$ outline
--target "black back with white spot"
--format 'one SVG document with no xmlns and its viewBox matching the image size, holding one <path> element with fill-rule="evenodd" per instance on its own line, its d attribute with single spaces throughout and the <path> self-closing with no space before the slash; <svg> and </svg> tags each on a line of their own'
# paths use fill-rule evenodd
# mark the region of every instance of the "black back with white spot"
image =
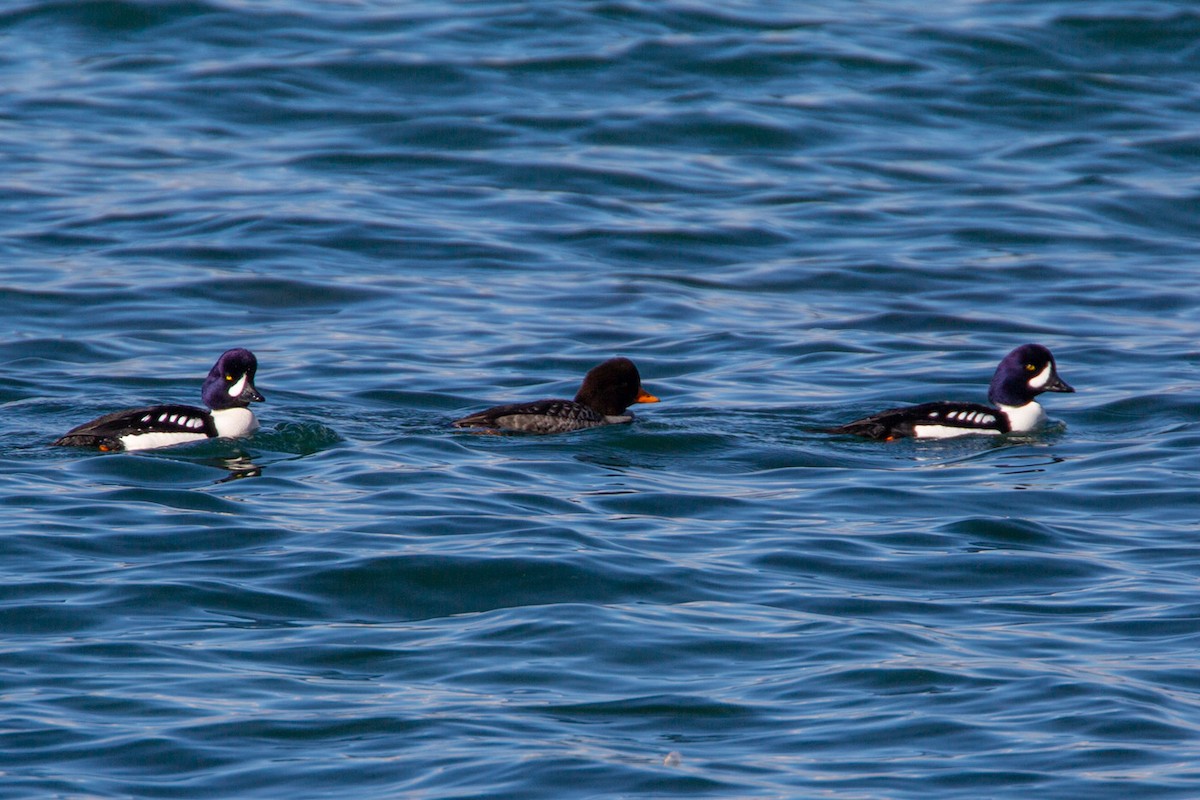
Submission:
<svg viewBox="0 0 1200 800">
<path fill-rule="evenodd" d="M 856 435 L 879 440 L 894 439 L 915 436 L 915 428 L 924 425 L 938 425 L 962 429 L 966 431 L 991 431 L 1006 433 L 1010 431 L 1009 419 L 997 409 L 981 404 L 944 401 L 938 401 L 907 407 L 890 409 L 827 431 L 831 433 Z"/>
<path fill-rule="evenodd" d="M 55 441 L 53 445 L 95 447 L 108 450 L 119 450 L 124 448 L 119 437 L 148 433 L 190 433 L 204 435 L 211 438 L 218 434 L 210 414 L 205 410 L 191 406 L 171 404 L 119 411 L 98 418 L 75 428 Z"/>
</svg>

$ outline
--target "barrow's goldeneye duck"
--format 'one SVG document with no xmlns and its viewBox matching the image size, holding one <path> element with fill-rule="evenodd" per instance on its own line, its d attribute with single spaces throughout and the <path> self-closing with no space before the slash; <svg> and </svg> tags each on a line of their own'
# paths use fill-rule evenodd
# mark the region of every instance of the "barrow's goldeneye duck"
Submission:
<svg viewBox="0 0 1200 800">
<path fill-rule="evenodd" d="M 1013 350 L 1000 362 L 990 384 L 988 398 L 991 405 L 946 401 L 933 402 L 887 410 L 825 431 L 834 434 L 849 434 L 887 441 L 905 437 L 928 438 L 945 438 L 974 434 L 998 434 L 1033 431 L 1044 423 L 1046 414 L 1034 398 L 1044 392 L 1072 392 L 1076 391 L 1060 378 L 1051 351 L 1039 344 L 1025 344 Z"/>
<path fill-rule="evenodd" d="M 588 372 L 574 400 L 550 399 L 497 406 L 456 420 L 451 424 L 457 427 L 474 427 L 535 433 L 552 433 L 572 431 L 610 424 L 630 423 L 634 415 L 625 411 L 633 403 L 654 403 L 660 401 L 642 387 L 640 375 L 634 363 L 626 358 L 613 358 L 602 363 Z"/>
<path fill-rule="evenodd" d="M 160 405 L 114 412 L 79 426 L 53 442 L 54 445 L 91 447 L 104 451 L 135 450 L 162 447 L 217 437 L 239 437 L 248 435 L 258 428 L 258 423 L 248 406 L 250 402 L 260 402 L 265 400 L 253 384 L 258 362 L 252 352 L 236 347 L 223 353 L 210 371 L 203 385 L 202 399 L 211 411 L 187 405 Z"/>
</svg>

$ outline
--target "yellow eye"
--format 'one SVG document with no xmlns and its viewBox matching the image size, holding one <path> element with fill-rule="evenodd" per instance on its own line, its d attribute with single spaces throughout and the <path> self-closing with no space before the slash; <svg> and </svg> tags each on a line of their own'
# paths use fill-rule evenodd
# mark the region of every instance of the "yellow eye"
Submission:
<svg viewBox="0 0 1200 800">
<path fill-rule="evenodd" d="M 1034 364 L 1028 362 L 1025 366 L 1026 372 L 1035 372 L 1037 368 Z"/>
<path fill-rule="evenodd" d="M 233 379 L 232 375 L 228 374 L 225 374 L 224 378 L 227 382 L 231 382 Z"/>
</svg>

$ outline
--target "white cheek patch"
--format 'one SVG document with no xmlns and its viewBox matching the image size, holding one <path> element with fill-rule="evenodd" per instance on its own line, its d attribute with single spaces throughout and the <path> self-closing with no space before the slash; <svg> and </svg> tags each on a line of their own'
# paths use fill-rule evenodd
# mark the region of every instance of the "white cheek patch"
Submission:
<svg viewBox="0 0 1200 800">
<path fill-rule="evenodd" d="M 243 391 L 247 381 L 248 375 L 244 375 L 230 387 L 228 392 L 231 397 L 238 397 Z"/>
<path fill-rule="evenodd" d="M 1028 384 L 1031 388 L 1040 389 L 1046 385 L 1052 372 L 1052 365 L 1048 363 L 1044 369 L 1029 380 Z"/>
</svg>

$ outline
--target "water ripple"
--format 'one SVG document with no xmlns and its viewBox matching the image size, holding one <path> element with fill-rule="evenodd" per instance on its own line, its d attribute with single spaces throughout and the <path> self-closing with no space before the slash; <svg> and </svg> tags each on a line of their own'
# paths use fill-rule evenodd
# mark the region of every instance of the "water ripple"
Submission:
<svg viewBox="0 0 1200 800">
<path fill-rule="evenodd" d="M 0 10 L 9 48 L 0 58 L 0 151 L 5 157 L 0 487 L 4 500 L 0 610 L 7 714 L 0 765 L 11 797 L 596 797 L 1193 797 L 1196 793 L 1196 424 L 1196 13 L 1171 2 L 1083 9 L 1060 2 L 698 5 L 690 2 L 440 3 L 19 1 Z M 882 444 L 826 436 L 820 429 L 896 404 L 948 398 L 981 401 L 998 358 L 1024 340 L 1047 343 L 1077 393 L 1046 398 L 1052 425 L 1032 436 Z M 215 354 L 235 345 L 258 353 L 262 427 L 254 436 L 145 453 L 95 454 L 47 446 L 67 428 L 111 410 L 156 402 L 194 402 Z M 635 423 L 557 437 L 479 436 L 449 428 L 456 415 L 500 401 L 572 396 L 589 367 L 618 353 L 634 359 L 660 404 L 638 407 Z"/>
</svg>

